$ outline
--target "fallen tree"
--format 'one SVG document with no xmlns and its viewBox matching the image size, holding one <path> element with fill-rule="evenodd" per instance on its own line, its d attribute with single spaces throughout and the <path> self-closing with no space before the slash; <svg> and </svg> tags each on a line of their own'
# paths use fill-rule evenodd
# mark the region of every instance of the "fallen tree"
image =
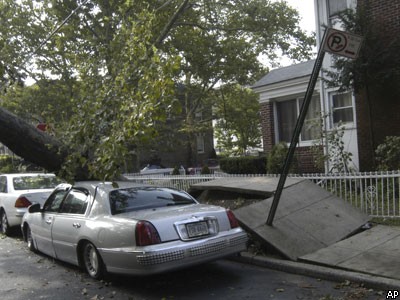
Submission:
<svg viewBox="0 0 400 300">
<path fill-rule="evenodd" d="M 61 170 L 68 153 L 65 147 L 59 140 L 45 132 L 38 129 L 36 127 L 20 118 L 3 108 L 0 108 L 0 141 L 15 154 L 36 165 L 43 168 L 47 171 L 59 174 Z M 81 180 L 88 179 L 88 173 L 82 168 L 81 170 L 77 170 L 75 178 L 77 180 Z"/>
</svg>

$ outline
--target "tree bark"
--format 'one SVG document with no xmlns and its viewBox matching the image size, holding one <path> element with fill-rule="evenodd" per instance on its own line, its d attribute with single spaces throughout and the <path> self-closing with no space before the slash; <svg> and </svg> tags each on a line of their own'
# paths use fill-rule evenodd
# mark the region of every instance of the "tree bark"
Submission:
<svg viewBox="0 0 400 300">
<path fill-rule="evenodd" d="M 62 144 L 52 136 L 47 133 L 42 131 L 20 118 L 11 113 L 3 108 L 0 108 L 0 139 L 1 143 L 9 148 L 12 152 L 28 161 L 41 167 L 50 172 L 58 173 L 67 154 L 63 149 Z"/>
</svg>

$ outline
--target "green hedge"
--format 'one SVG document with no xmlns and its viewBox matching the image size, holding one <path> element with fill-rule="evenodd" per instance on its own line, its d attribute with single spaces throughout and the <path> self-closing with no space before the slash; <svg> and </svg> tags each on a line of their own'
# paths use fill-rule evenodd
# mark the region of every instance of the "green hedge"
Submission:
<svg viewBox="0 0 400 300">
<path fill-rule="evenodd" d="M 19 167 L 21 163 L 21 159 L 13 157 L 9 155 L 0 155 L 0 173 L 9 173 L 18 172 Z"/>
<path fill-rule="evenodd" d="M 0 173 L 16 173 L 28 171 L 35 171 L 42 170 L 36 166 L 35 165 L 25 161 L 21 158 L 17 156 L 5 155 L 0 155 Z"/>
<path fill-rule="evenodd" d="M 221 158 L 219 162 L 220 164 L 220 169 L 224 172 L 231 174 L 266 174 L 266 161 L 267 163 L 266 157 L 259 157 L 247 156 L 245 157 L 233 157 Z"/>
</svg>

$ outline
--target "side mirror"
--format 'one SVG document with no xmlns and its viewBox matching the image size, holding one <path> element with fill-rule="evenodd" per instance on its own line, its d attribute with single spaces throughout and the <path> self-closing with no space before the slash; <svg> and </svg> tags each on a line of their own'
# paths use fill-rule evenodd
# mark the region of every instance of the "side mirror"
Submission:
<svg viewBox="0 0 400 300">
<path fill-rule="evenodd" d="M 40 212 L 41 211 L 41 207 L 39 203 L 35 203 L 37 204 L 34 204 L 30 206 L 29 206 L 28 211 L 29 213 L 33 213 Z"/>
</svg>

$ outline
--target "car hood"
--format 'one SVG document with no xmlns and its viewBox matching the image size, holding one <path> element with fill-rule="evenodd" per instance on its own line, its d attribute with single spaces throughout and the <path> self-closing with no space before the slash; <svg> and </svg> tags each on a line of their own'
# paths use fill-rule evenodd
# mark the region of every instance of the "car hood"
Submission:
<svg viewBox="0 0 400 300">
<path fill-rule="evenodd" d="M 120 214 L 116 215 L 119 217 L 128 218 L 138 220 L 144 220 L 148 221 L 154 225 L 159 233 L 160 237 L 162 241 L 167 241 L 179 239 L 176 229 L 174 224 L 181 222 L 190 221 L 194 222 L 205 217 L 213 217 L 217 218 L 220 231 L 223 230 L 230 230 L 230 225 L 227 216 L 225 208 L 216 206 L 201 204 L 194 204 L 192 205 L 180 205 L 150 209 L 142 210 Z"/>
</svg>

